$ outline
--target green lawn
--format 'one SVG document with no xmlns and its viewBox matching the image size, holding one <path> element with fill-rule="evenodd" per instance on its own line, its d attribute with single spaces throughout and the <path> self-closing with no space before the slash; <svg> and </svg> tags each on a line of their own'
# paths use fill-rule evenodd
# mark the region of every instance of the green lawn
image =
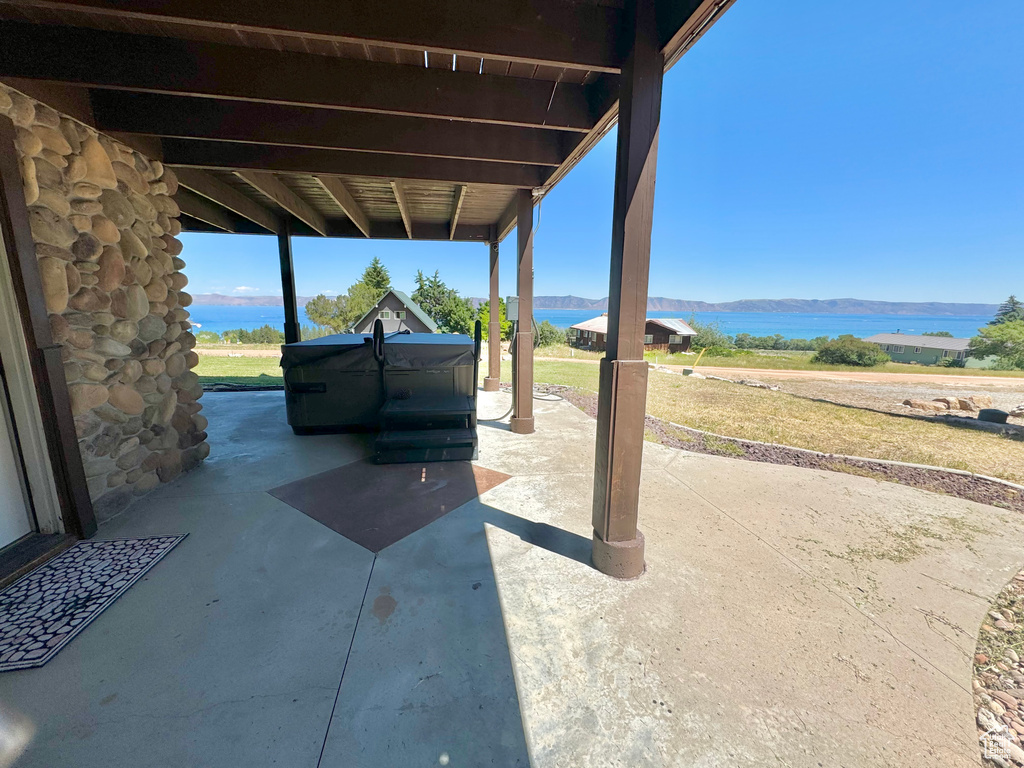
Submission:
<svg viewBox="0 0 1024 768">
<path fill-rule="evenodd" d="M 962 376 L 981 376 L 1024 377 L 1024 371 L 996 371 L 987 369 L 949 368 L 892 363 L 869 368 L 810 363 L 813 352 L 737 350 L 733 355 L 718 357 L 704 355 L 700 360 L 700 366 L 758 369 L 811 370 L 834 371 L 864 371 L 921 374 L 943 374 Z M 601 359 L 605 353 L 578 350 L 566 345 L 553 345 L 539 348 L 536 353 L 537 357 L 591 360 Z M 651 362 L 667 365 L 693 366 L 698 354 L 674 354 L 647 352 L 644 357 Z"/>
<path fill-rule="evenodd" d="M 814 401 L 781 392 L 754 388 L 722 381 L 695 379 L 652 370 L 649 377 L 647 413 L 691 428 L 737 438 L 749 439 L 832 453 L 909 462 L 960 469 L 1024 483 L 1024 442 L 990 433 L 939 422 L 908 418 Z M 582 362 L 536 360 L 535 382 L 570 386 L 590 393 L 598 390 L 598 366 Z M 503 361 L 502 380 L 511 380 L 510 363 Z"/>
<path fill-rule="evenodd" d="M 270 385 L 283 385 L 283 377 L 278 358 L 248 357 L 235 358 L 204 356 L 199 350 L 199 365 L 194 370 L 203 385 L 219 383 L 269 386 Z"/>
</svg>

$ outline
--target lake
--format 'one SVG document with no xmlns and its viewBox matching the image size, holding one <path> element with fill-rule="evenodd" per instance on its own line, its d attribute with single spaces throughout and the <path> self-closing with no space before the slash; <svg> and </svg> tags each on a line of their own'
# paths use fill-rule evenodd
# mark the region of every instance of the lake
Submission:
<svg viewBox="0 0 1024 768">
<path fill-rule="evenodd" d="M 977 329 L 991 320 L 990 316 L 825 314 L 750 312 L 745 313 L 711 312 L 696 313 L 652 311 L 648 317 L 680 317 L 687 320 L 693 314 L 702 322 L 717 322 L 725 333 L 732 335 L 745 332 L 757 336 L 781 334 L 786 338 L 811 338 L 822 335 L 833 336 L 852 334 L 858 337 L 897 331 L 910 334 L 939 331 L 947 331 L 960 338 L 968 338 L 977 334 Z M 240 328 L 249 330 L 268 324 L 283 329 L 284 316 L 283 307 L 257 306 L 194 305 L 189 308 L 194 326 L 219 333 Z M 559 327 L 567 327 L 601 314 L 593 310 L 539 310 L 534 312 L 537 323 L 546 320 Z M 311 324 L 303 309 L 300 309 L 300 324 Z"/>
</svg>

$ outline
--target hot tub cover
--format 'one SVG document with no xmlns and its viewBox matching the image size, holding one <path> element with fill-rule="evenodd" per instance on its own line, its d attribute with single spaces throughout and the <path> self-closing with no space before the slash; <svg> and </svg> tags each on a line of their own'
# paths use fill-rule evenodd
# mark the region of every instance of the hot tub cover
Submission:
<svg viewBox="0 0 1024 768">
<path fill-rule="evenodd" d="M 330 336 L 282 345 L 282 367 L 286 370 L 295 366 L 306 365 L 331 358 L 337 358 L 338 362 L 345 367 L 364 367 L 366 358 L 372 360 L 372 336 L 368 334 L 335 334 Z"/>
<path fill-rule="evenodd" d="M 470 366 L 474 364 L 475 356 L 475 344 L 471 337 L 460 334 L 411 333 L 387 336 L 385 340 L 385 364 L 389 367 L 418 369 L 463 366 Z"/>
</svg>

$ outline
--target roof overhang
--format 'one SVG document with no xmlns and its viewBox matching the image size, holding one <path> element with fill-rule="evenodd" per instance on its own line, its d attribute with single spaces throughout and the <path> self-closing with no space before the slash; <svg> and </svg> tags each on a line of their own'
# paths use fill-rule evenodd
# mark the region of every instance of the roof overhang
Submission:
<svg viewBox="0 0 1024 768">
<path fill-rule="evenodd" d="M 19 79 L 74 92 L 93 125 L 177 169 L 183 191 L 178 197 L 187 231 L 278 232 L 286 219 L 295 233 L 342 237 L 492 241 L 502 239 L 516 225 L 516 190 L 529 187 L 538 201 L 604 136 L 617 120 L 619 72 L 623 63 L 625 0 L 451 0 L 430 4 L 399 0 L 385 4 L 346 0 L 236 4 L 189 0 L 0 0 L 0 79 Z M 656 3 L 659 35 L 666 69 L 673 65 L 735 0 L 649 0 Z"/>
</svg>

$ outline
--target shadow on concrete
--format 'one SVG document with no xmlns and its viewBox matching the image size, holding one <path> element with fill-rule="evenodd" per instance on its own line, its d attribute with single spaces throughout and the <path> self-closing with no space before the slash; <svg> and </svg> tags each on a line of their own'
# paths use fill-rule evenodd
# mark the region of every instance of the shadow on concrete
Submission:
<svg viewBox="0 0 1024 768">
<path fill-rule="evenodd" d="M 402 765 L 531 766 L 499 594 L 484 525 L 493 524 L 532 544 L 580 562 L 589 562 L 589 542 L 584 538 L 543 523 L 535 523 L 481 502 L 479 496 L 378 552 L 357 623 L 349 659 L 338 690 L 338 701 L 325 739 L 320 768 Z M 459 483 L 475 481 L 472 465 L 453 462 L 451 472 L 466 474 Z"/>
</svg>

